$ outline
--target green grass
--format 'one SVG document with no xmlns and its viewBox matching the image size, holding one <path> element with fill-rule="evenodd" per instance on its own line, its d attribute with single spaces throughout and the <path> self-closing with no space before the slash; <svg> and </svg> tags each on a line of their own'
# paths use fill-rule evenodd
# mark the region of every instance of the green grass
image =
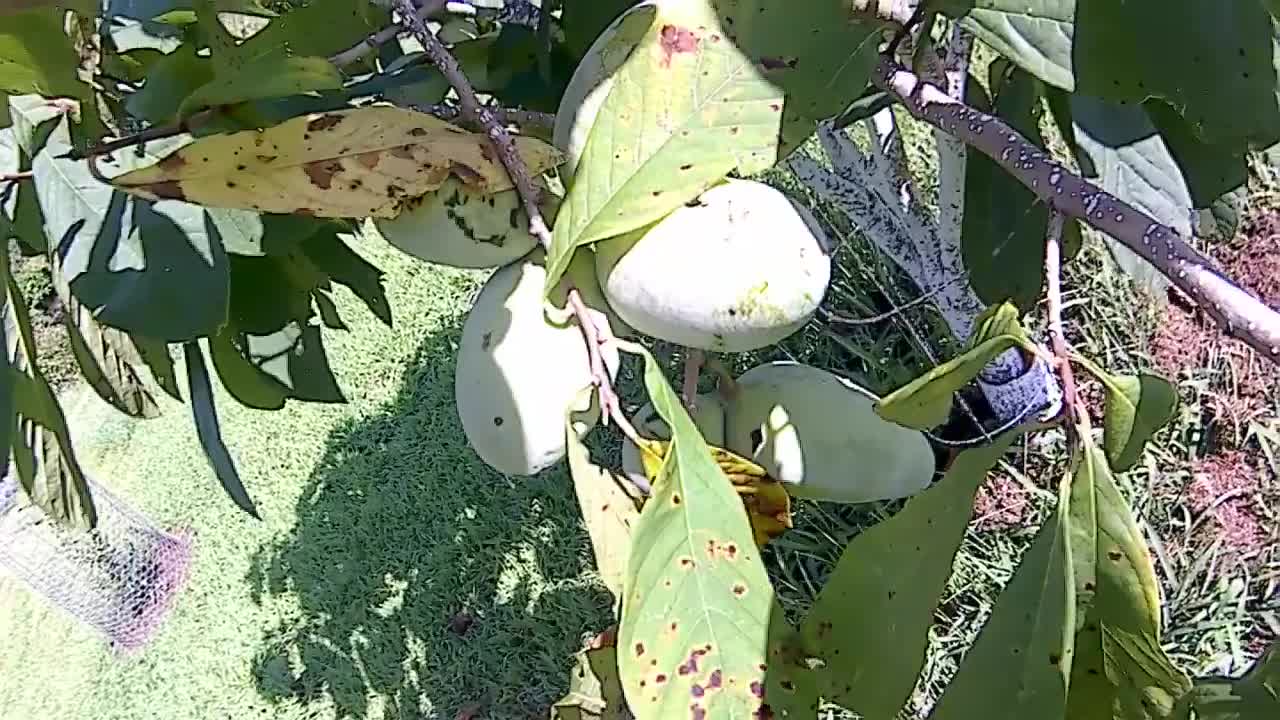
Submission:
<svg viewBox="0 0 1280 720">
<path fill-rule="evenodd" d="M 455 415 L 452 376 L 460 324 L 479 274 L 430 270 L 378 244 L 360 250 L 385 270 L 397 328 L 381 327 L 349 296 L 341 306 L 354 332 L 328 334 L 328 349 L 350 405 L 293 404 L 275 413 L 248 410 L 219 395 L 224 434 L 265 520 L 258 523 L 234 509 L 205 464 L 184 406 L 167 400 L 163 417 L 142 423 L 124 420 L 93 396 L 74 403 L 84 462 L 118 493 L 165 526 L 189 525 L 197 532 L 194 569 L 188 586 L 156 641 L 136 659 L 112 658 L 96 635 L 7 579 L 0 588 L 0 701 L 4 717 L 209 719 L 233 717 L 314 718 L 450 717 L 465 704 L 488 702 L 494 719 L 539 716 L 566 688 L 567 670 L 583 636 L 607 625 L 608 599 L 592 579 L 590 553 L 567 478 L 561 470 L 525 481 L 506 481 L 481 464 L 467 447 Z M 475 619 L 463 637 L 448 630 L 449 618 L 462 611 Z"/>
</svg>

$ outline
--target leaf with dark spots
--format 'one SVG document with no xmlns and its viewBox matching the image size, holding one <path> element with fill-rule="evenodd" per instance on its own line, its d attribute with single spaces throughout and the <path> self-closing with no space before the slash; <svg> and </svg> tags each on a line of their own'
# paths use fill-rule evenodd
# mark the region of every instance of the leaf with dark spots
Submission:
<svg viewBox="0 0 1280 720">
<path fill-rule="evenodd" d="M 209 207 L 248 209 L 287 214 L 306 207 L 317 217 L 394 217 L 400 210 L 400 199 L 420 196 L 439 188 L 455 167 L 466 169 L 455 174 L 480 194 L 497 193 L 513 187 L 504 166 L 489 157 L 488 141 L 484 133 L 469 133 L 427 114 L 393 107 L 368 106 L 291 118 L 265 129 L 203 135 L 154 165 L 113 177 L 112 185 L 127 192 L 149 198 L 178 196 Z M 561 155 L 553 146 L 532 137 L 521 136 L 515 139 L 517 152 L 535 176 L 559 164 Z"/>
<path fill-rule="evenodd" d="M 698 48 L 699 38 L 689 29 L 672 25 L 664 25 L 660 32 L 660 46 L 664 54 L 663 66 L 666 67 L 670 65 L 672 55 L 680 53 L 692 53 Z"/>
</svg>

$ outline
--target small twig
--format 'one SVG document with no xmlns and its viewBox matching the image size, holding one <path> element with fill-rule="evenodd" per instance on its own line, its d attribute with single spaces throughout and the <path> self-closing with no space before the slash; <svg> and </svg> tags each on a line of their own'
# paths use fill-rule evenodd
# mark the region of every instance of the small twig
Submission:
<svg viewBox="0 0 1280 720">
<path fill-rule="evenodd" d="M 529 231 L 548 250 L 551 245 L 551 235 L 538 206 L 539 195 L 529 171 L 517 152 L 511 135 L 490 110 L 480 103 L 473 87 L 462 71 L 456 59 L 428 28 L 423 18 L 418 15 L 413 0 L 396 0 L 396 7 L 399 11 L 401 23 L 412 32 L 424 49 L 424 53 L 443 75 L 458 95 L 462 119 L 483 129 L 520 196 L 529 220 Z"/>
<path fill-rule="evenodd" d="M 1054 209 L 1081 220 L 1116 239 L 1158 269 L 1174 286 L 1191 297 L 1228 335 L 1241 340 L 1274 363 L 1280 364 L 1280 313 L 1227 278 L 1207 257 L 1189 245 L 1175 229 L 1158 221 L 1146 213 L 1097 187 L 1052 159 L 1003 120 L 966 105 L 926 82 L 888 57 L 882 56 L 872 76 L 874 83 L 894 96 L 912 115 L 946 131 L 985 154 Z"/>
<path fill-rule="evenodd" d="M 217 108 L 210 108 L 196 113 L 174 124 L 149 128 L 134 134 L 88 147 L 82 152 L 71 151 L 66 157 L 77 160 L 110 154 L 116 151 L 153 141 L 167 138 L 194 131 L 211 120 L 217 112 Z"/>
<path fill-rule="evenodd" d="M 519 109 L 495 108 L 488 108 L 499 122 L 505 125 L 535 126 L 548 129 L 553 128 L 555 121 L 555 115 L 550 113 Z M 452 122 L 460 118 L 461 110 L 457 106 L 440 103 L 429 105 L 410 105 L 414 109 L 430 114 L 443 120 Z"/>
<path fill-rule="evenodd" d="M 1063 385 L 1063 415 L 1067 421 L 1067 431 L 1069 436 L 1078 425 L 1087 433 L 1088 412 L 1082 412 L 1072 369 L 1069 352 L 1063 329 L 1062 307 L 1061 270 L 1062 244 L 1061 238 L 1065 220 L 1063 213 L 1057 210 L 1051 210 L 1048 220 L 1045 263 L 1047 294 L 1046 301 L 1050 339 L 1057 369 Z"/>
<path fill-rule="evenodd" d="M 329 62 L 335 66 L 342 67 L 355 63 L 397 37 L 403 30 L 403 26 L 393 24 L 364 38 L 353 46 L 329 57 Z M 431 17 L 445 9 L 447 4 L 446 0 L 423 0 L 418 10 L 420 16 L 426 18 Z"/>
<path fill-rule="evenodd" d="M 33 177 L 33 171 L 21 171 L 19 172 L 0 172 L 0 182 L 15 182 Z"/>
</svg>

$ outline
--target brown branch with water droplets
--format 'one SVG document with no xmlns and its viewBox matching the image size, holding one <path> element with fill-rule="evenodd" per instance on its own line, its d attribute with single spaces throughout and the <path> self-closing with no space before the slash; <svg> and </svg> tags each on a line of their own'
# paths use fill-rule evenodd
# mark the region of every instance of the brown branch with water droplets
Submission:
<svg viewBox="0 0 1280 720">
<path fill-rule="evenodd" d="M 883 55 L 873 73 L 873 83 L 901 102 L 912 115 L 948 132 L 986 155 L 1030 189 L 1051 208 L 1080 219 L 1117 240 L 1156 267 L 1173 285 L 1193 299 L 1228 335 L 1242 341 L 1276 364 L 1280 364 L 1280 313 L 1235 284 L 1218 269 L 1211 260 L 1188 244 L 1175 230 L 1068 170 L 1000 119 L 960 102 Z"/>
</svg>

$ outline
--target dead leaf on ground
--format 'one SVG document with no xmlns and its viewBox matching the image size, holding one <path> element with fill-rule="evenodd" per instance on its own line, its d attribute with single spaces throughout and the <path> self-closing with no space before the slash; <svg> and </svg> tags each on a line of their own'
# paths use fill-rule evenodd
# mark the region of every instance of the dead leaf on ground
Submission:
<svg viewBox="0 0 1280 720">
<path fill-rule="evenodd" d="M 212 207 L 344 218 L 395 218 L 407 201 L 436 190 L 452 175 L 480 194 L 493 194 L 513 187 L 509 176 L 483 134 L 470 132 L 425 113 L 383 105 L 299 116 L 271 128 L 205 136 L 168 155 L 154 165 L 114 177 L 110 183 L 124 191 L 151 199 L 176 199 Z M 563 157 L 553 146 L 531 137 L 516 137 L 517 151 L 535 177 L 560 163 Z"/>
</svg>

